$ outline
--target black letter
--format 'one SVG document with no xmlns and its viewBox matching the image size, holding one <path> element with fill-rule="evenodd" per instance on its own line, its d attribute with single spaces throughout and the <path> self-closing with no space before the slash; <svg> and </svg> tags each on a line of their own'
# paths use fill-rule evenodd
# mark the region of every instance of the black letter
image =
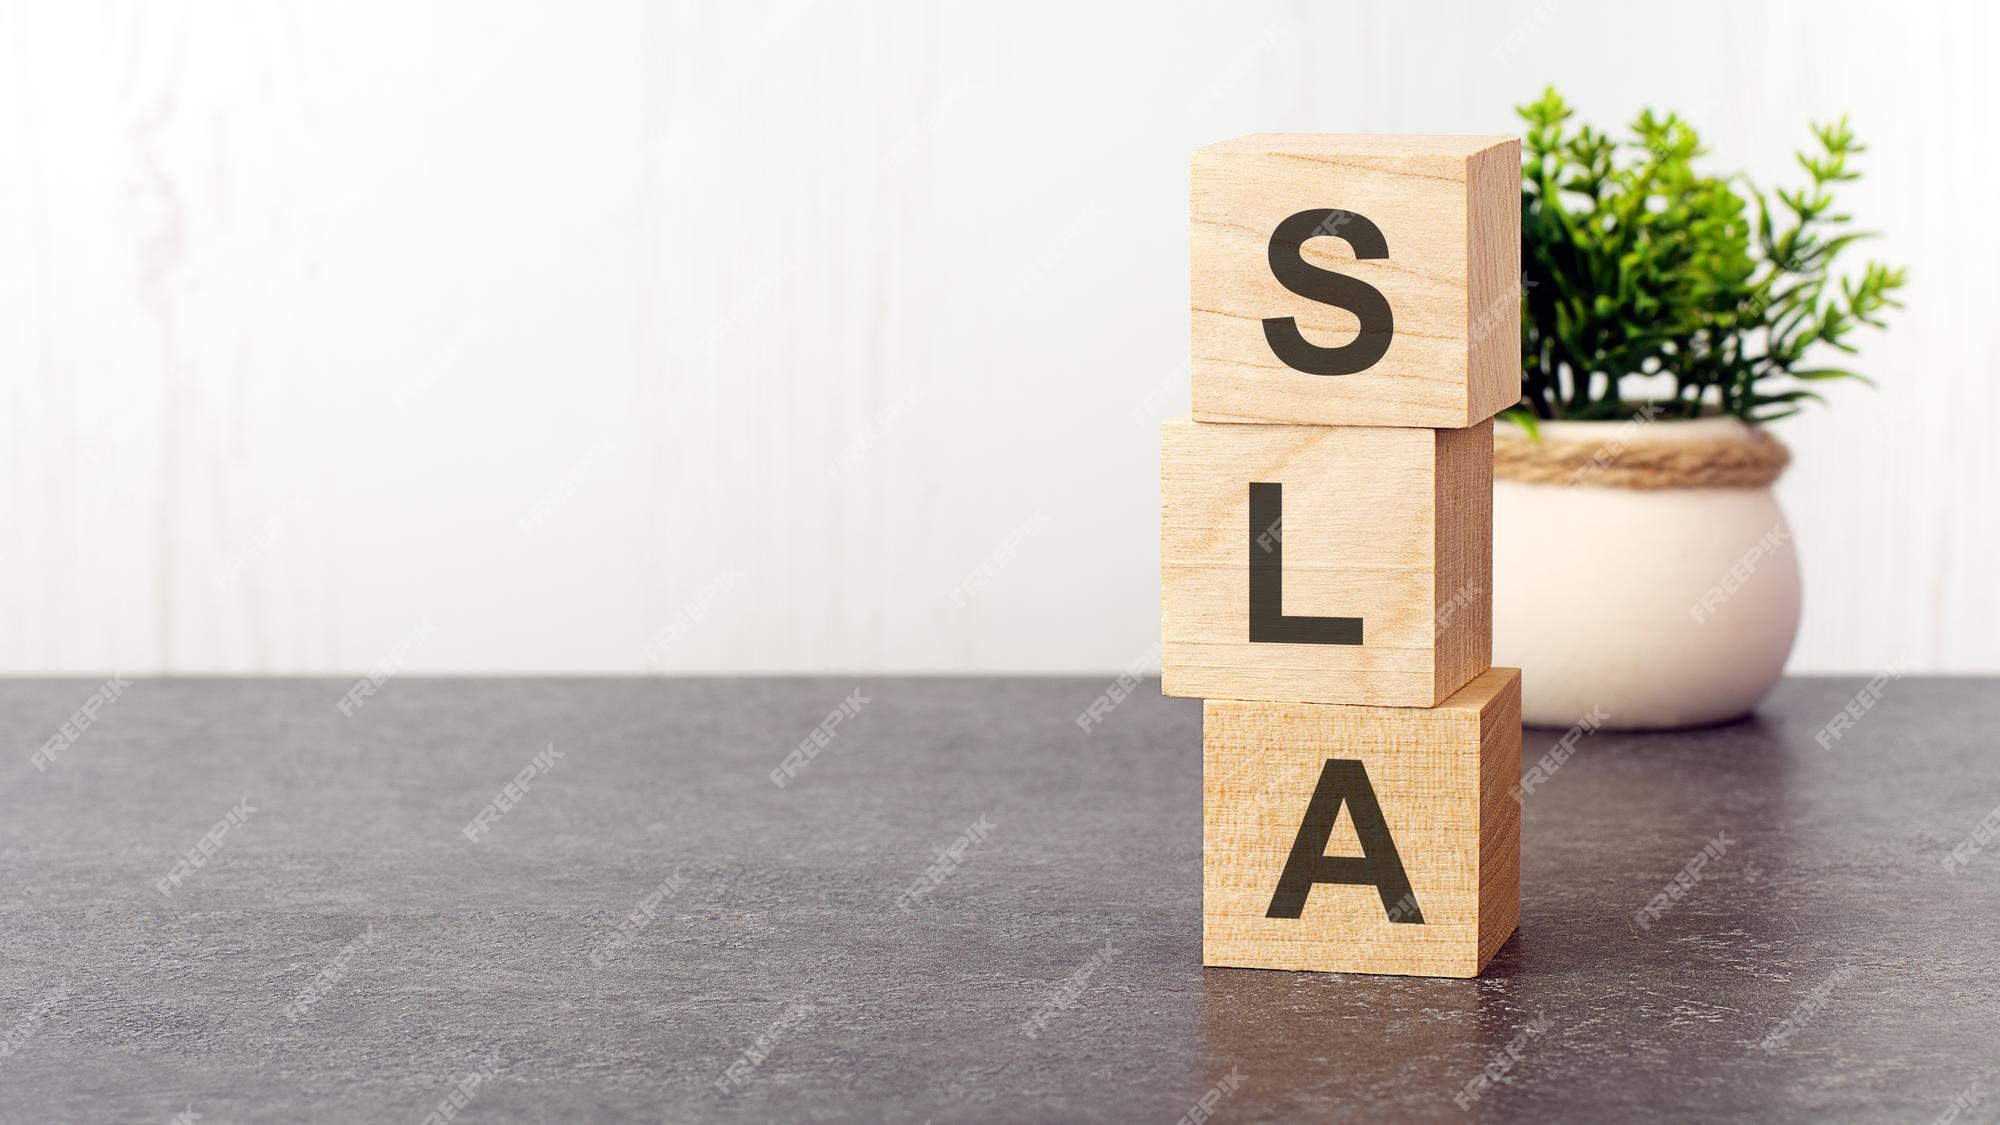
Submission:
<svg viewBox="0 0 2000 1125">
<path fill-rule="evenodd" d="M 1286 616 L 1283 611 L 1282 484 L 1252 482 L 1249 487 L 1249 640 L 1253 643 L 1277 643 L 1359 645 L 1363 644 L 1363 618 L 1353 617 Z"/>
<path fill-rule="evenodd" d="M 1358 213 L 1334 209 L 1315 209 L 1296 213 L 1279 224 L 1268 244 L 1268 260 L 1274 277 L 1290 292 L 1355 313 L 1361 325 L 1357 339 L 1338 347 L 1320 347 L 1305 340 L 1292 317 L 1268 318 L 1263 321 L 1267 342 L 1278 359 L 1289 367 L 1309 374 L 1335 376 L 1361 372 L 1379 361 L 1388 349 L 1393 335 L 1393 317 L 1389 304 L 1380 291 L 1362 280 L 1307 264 L 1303 256 L 1303 243 L 1317 236 L 1340 237 L 1353 248 L 1356 260 L 1388 258 L 1385 237 L 1371 221 Z"/>
<path fill-rule="evenodd" d="M 1331 883 L 1375 886 L 1391 923 L 1423 924 L 1423 919 L 1362 762 L 1330 758 L 1325 764 L 1266 915 L 1271 918 L 1300 918 L 1313 884 Z M 1348 806 L 1364 858 L 1326 856 L 1324 851 L 1344 799 Z"/>
</svg>

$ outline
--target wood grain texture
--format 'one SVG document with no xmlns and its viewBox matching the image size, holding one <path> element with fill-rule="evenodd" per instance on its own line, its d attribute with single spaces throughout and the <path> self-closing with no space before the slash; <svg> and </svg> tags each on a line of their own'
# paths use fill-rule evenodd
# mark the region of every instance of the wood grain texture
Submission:
<svg viewBox="0 0 2000 1125">
<path fill-rule="evenodd" d="M 1519 227 L 1518 140 L 1508 137 L 1258 134 L 1198 149 L 1192 160 L 1192 288 L 1193 411 L 1197 420 L 1434 427 L 1467 427 L 1513 405 L 1519 399 L 1518 284 Z M 1310 266 L 1347 275 L 1378 289 L 1394 314 L 1388 350 L 1364 370 L 1337 376 L 1303 373 L 1281 362 L 1265 336 L 1265 319 L 1292 316 L 1307 342 L 1333 348 L 1354 339 L 1361 323 L 1352 311 L 1290 292 L 1272 273 L 1271 233 L 1289 217 L 1311 209 L 1335 209 L 1364 215 L 1385 240 L 1387 256 L 1362 261 L 1338 232 L 1306 241 L 1301 252 Z"/>
<path fill-rule="evenodd" d="M 1197 697 L 1427 707 L 1439 703 L 1489 666 L 1490 653 L 1491 422 L 1461 430 L 1221 424 L 1182 419 L 1162 427 L 1162 674 L 1165 694 Z M 1288 615 L 1361 617 L 1363 644 L 1260 643 L 1249 640 L 1250 483 L 1283 484 L 1283 603 Z"/>
<path fill-rule="evenodd" d="M 1508 791 L 1520 775 L 1520 673 L 1494 667 L 1435 709 L 1208 700 L 1204 709 L 1204 842 L 1203 961 L 1212 966 L 1466 977 L 1477 975 L 1517 925 L 1519 916 L 1520 808 Z M 1392 921 L 1376 887 L 1315 883 L 1298 918 L 1269 918 L 1272 900 L 1323 767 L 1330 758 L 1359 761 L 1364 767 L 1399 857 L 1420 922 Z M 1343 806 L 1324 854 L 1361 855 L 1351 810 Z"/>
<path fill-rule="evenodd" d="M 1434 472 L 1433 493 L 1435 570 L 1432 579 L 1434 675 L 1433 690 L 1439 700 L 1493 662 L 1492 642 L 1493 492 L 1493 424 L 1489 422 L 1464 429 L 1435 431 L 1438 471 Z"/>
</svg>

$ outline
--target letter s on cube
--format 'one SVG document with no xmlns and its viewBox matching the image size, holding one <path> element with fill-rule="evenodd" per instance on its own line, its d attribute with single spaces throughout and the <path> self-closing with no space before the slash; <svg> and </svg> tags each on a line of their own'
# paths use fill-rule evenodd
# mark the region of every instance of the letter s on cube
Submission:
<svg viewBox="0 0 2000 1125">
<path fill-rule="evenodd" d="M 1520 395 L 1518 308 L 1520 281 L 1519 141 L 1497 136 L 1258 134 L 1198 149 L 1192 159 L 1192 362 L 1194 418 L 1205 421 L 1463 428 L 1515 405 Z"/>
</svg>

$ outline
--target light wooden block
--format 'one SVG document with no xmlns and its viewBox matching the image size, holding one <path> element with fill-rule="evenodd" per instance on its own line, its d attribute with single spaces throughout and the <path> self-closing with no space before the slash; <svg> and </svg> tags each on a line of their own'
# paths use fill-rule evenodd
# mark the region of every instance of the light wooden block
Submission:
<svg viewBox="0 0 2000 1125">
<path fill-rule="evenodd" d="M 1491 664 L 1492 422 L 1457 430 L 1199 423 L 1182 418 L 1164 424 L 1162 461 L 1162 686 L 1165 694 L 1191 697 L 1429 707 L 1450 696 Z M 1276 634 L 1255 627 L 1270 620 L 1272 573 L 1281 580 L 1276 608 L 1286 618 L 1345 618 L 1352 627 L 1313 626 Z M 1262 485 L 1278 485 L 1282 525 L 1253 510 L 1253 496 L 1273 497 Z M 1251 600 L 1266 596 L 1261 617 Z"/>
<path fill-rule="evenodd" d="M 1520 155 L 1516 137 L 1258 134 L 1195 150 L 1192 162 L 1192 404 L 1196 420 L 1460 428 L 1491 417 L 1519 401 Z"/>
<path fill-rule="evenodd" d="M 1519 804 L 1509 792 L 1519 779 L 1520 671 L 1494 667 L 1438 707 L 1421 709 L 1209 700 L 1204 710 L 1204 965 L 1459 977 L 1477 976 L 1519 922 Z M 1331 875 L 1338 881 L 1310 881 L 1314 875 Z"/>
</svg>

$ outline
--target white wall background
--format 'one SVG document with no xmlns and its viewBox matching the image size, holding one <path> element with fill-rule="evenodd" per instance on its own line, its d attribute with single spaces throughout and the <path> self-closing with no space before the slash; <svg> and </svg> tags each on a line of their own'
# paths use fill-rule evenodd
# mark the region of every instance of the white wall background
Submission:
<svg viewBox="0 0 2000 1125">
<path fill-rule="evenodd" d="M 1704 128 L 1719 164 L 1785 180 L 1808 121 L 1849 110 L 1870 149 L 1852 210 L 1886 235 L 1872 252 L 1913 268 L 1908 311 L 1863 356 L 1883 388 L 1837 387 L 1834 407 L 1782 424 L 1798 460 L 1781 487 L 1806 569 L 1808 609 L 1794 670 L 1999 670 L 1996 319 L 1994 14 L 1982 3 L 1888 12 L 1866 3 L 1610 5 L 1570 0 L 1512 3 L 966 5 L 343 3 L 57 3 L 0 7 L 0 578 L 0 670 L 306 671 L 368 667 L 398 647 L 422 671 L 1107 670 L 1143 660 L 1157 633 L 1157 419 L 1186 408 L 1186 155 L 1191 147 L 1251 130 L 1516 132 L 1510 109 L 1553 81 L 1599 125 L 1620 125 L 1644 104 L 1680 109 Z M 961 607 L 951 592 L 997 550 L 1005 565 Z"/>
</svg>

